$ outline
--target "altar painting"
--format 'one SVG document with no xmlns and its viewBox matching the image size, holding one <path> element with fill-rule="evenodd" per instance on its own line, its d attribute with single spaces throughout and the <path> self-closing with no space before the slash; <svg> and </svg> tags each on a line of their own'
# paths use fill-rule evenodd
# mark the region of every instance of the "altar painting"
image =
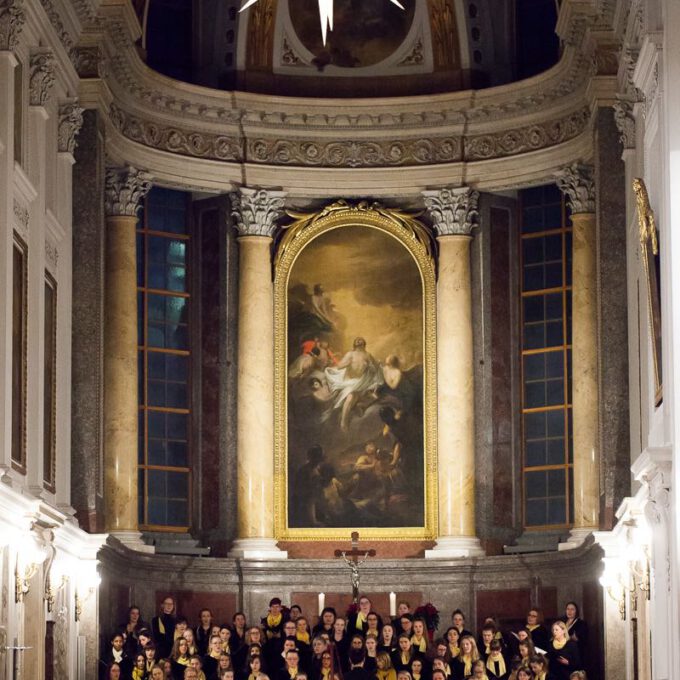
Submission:
<svg viewBox="0 0 680 680">
<path fill-rule="evenodd" d="M 426 476 L 424 386 L 425 370 L 425 316 L 423 279 L 419 265 L 405 244 L 387 231 L 360 224 L 323 231 L 301 249 L 289 271 L 285 289 L 286 489 L 286 523 L 288 530 L 327 530 L 359 527 L 372 529 L 419 528 L 421 534 L 426 524 Z"/>
</svg>

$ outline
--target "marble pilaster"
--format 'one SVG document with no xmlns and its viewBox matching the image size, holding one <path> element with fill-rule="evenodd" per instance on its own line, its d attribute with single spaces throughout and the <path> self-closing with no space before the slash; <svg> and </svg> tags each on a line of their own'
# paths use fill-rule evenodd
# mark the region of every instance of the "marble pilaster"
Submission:
<svg viewBox="0 0 680 680">
<path fill-rule="evenodd" d="M 104 497 L 106 530 L 112 533 L 123 542 L 137 549 L 144 549 L 138 530 L 138 487 L 137 464 L 138 438 L 137 312 L 136 235 L 137 213 L 141 200 L 151 187 L 150 176 L 133 168 L 111 168 L 107 170 L 105 189 L 106 227 L 104 373 L 105 408 L 104 413 Z"/>
<path fill-rule="evenodd" d="M 274 536 L 274 412 L 274 357 L 273 352 L 274 326 L 271 248 L 277 218 L 284 204 L 285 192 L 242 187 L 232 194 L 233 215 L 239 235 L 238 384 L 237 403 L 237 464 L 238 504 L 237 537 L 229 556 L 250 559 L 286 559 L 287 553 L 277 548 Z"/>
<path fill-rule="evenodd" d="M 574 164 L 561 172 L 556 178 L 558 186 L 566 196 L 570 206 L 573 231 L 572 276 L 572 398 L 573 426 L 573 478 L 574 510 L 573 527 L 569 541 L 560 545 L 562 549 L 572 548 L 581 543 L 589 533 L 599 528 L 600 480 L 599 413 L 597 310 L 598 303 L 597 280 L 597 250 L 594 179 L 592 166 Z"/>
<path fill-rule="evenodd" d="M 465 187 L 423 192 L 424 201 L 433 222 L 439 244 L 439 275 L 437 287 L 437 379 L 438 401 L 438 536 L 435 548 L 426 552 L 427 558 L 445 558 L 483 554 L 475 530 L 475 486 L 474 465 L 475 453 L 473 339 L 470 255 L 471 233 L 477 218 L 478 192 Z"/>
</svg>

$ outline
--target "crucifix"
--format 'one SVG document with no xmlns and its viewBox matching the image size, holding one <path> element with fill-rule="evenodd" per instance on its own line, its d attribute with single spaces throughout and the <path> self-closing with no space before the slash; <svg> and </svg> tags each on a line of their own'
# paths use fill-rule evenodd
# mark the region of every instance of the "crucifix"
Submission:
<svg viewBox="0 0 680 680">
<path fill-rule="evenodd" d="M 351 533 L 351 551 L 347 551 L 335 550 L 335 557 L 342 557 L 345 562 L 350 569 L 351 573 L 351 579 L 353 602 L 358 604 L 359 595 L 360 577 L 359 568 L 366 560 L 369 557 L 375 556 L 376 552 L 373 548 L 366 551 L 360 551 L 358 547 L 359 541 L 359 534 L 356 530 Z M 362 556 L 361 560 L 358 558 Z"/>
</svg>

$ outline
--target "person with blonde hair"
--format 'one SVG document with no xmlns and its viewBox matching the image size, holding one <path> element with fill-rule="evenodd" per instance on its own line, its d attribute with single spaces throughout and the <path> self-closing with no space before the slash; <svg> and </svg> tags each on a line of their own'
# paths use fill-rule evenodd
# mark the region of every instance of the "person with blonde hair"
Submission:
<svg viewBox="0 0 680 680">
<path fill-rule="evenodd" d="M 580 668 L 581 662 L 578 645 L 574 640 L 570 639 L 567 626 L 563 621 L 556 621 L 552 626 L 552 639 L 548 647 L 548 657 L 550 664 L 550 669 L 556 680 L 569 680 L 572 673 Z"/>
<path fill-rule="evenodd" d="M 376 670 L 375 675 L 378 680 L 396 680 L 397 676 L 390 657 L 389 653 L 385 651 L 379 651 L 376 657 Z"/>
<path fill-rule="evenodd" d="M 472 674 L 472 664 L 481 658 L 473 635 L 464 635 L 460 641 L 460 653 L 456 658 L 452 659 L 451 666 L 453 677 L 457 680 L 462 680 L 468 677 Z"/>
</svg>

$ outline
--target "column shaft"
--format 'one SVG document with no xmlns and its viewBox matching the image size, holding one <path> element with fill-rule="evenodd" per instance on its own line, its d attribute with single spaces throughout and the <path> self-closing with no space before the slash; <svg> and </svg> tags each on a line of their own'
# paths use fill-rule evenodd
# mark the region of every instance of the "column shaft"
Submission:
<svg viewBox="0 0 680 680">
<path fill-rule="evenodd" d="M 136 216 L 108 216 L 107 220 L 106 241 L 105 329 L 104 350 L 105 409 L 104 414 L 105 458 L 105 515 L 106 531 L 135 532 L 138 527 L 137 478 L 138 432 L 137 321 L 136 256 Z"/>
<path fill-rule="evenodd" d="M 243 236 L 238 239 L 240 276 L 239 290 L 238 371 L 238 414 L 237 418 L 238 458 L 238 539 L 273 538 L 273 479 L 274 475 L 273 454 L 273 396 L 274 374 L 273 337 L 273 293 L 270 250 L 272 239 L 266 236 Z"/>
<path fill-rule="evenodd" d="M 572 319 L 572 387 L 573 433 L 574 521 L 574 529 L 599 529 L 599 448 L 598 421 L 599 405 L 597 348 L 597 285 L 596 262 L 596 222 L 594 213 L 579 213 L 572 215 L 573 232 Z"/>
<path fill-rule="evenodd" d="M 439 236 L 439 277 L 437 295 L 438 423 L 439 508 L 439 535 L 443 537 L 475 537 L 474 432 L 474 390 L 470 255 L 471 236 L 462 235 Z"/>
</svg>

